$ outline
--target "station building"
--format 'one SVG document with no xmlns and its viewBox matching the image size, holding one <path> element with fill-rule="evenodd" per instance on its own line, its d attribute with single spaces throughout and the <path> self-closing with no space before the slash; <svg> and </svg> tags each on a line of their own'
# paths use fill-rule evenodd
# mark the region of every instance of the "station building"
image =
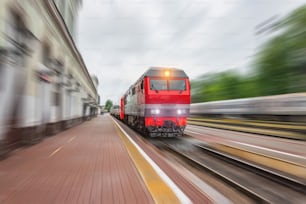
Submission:
<svg viewBox="0 0 306 204">
<path fill-rule="evenodd" d="M 82 4 L 82 0 L 51 0 L 35 1 L 13 0 L 0 0 L 0 7 L 0 155 L 21 144 L 31 144 L 41 140 L 44 136 L 54 134 L 62 130 L 94 117 L 98 112 L 99 96 L 97 92 L 98 80 L 89 74 L 81 55 L 78 50 L 75 43 L 75 28 L 78 11 Z"/>
</svg>

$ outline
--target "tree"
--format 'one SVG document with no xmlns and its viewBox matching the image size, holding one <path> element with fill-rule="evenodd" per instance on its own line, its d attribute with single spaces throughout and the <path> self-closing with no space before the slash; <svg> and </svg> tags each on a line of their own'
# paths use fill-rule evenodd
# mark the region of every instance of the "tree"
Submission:
<svg viewBox="0 0 306 204">
<path fill-rule="evenodd" d="M 272 31 L 277 31 L 271 39 L 264 45 L 256 56 L 253 62 L 253 76 L 240 76 L 237 72 L 229 71 L 201 76 L 191 82 L 192 103 L 240 98 L 282 94 L 296 92 L 306 92 L 306 82 L 305 84 L 306 75 L 306 5 L 297 9 L 281 20 L 273 25 Z"/>
<path fill-rule="evenodd" d="M 274 30 L 278 30 L 278 34 L 265 44 L 255 60 L 255 64 L 258 74 L 258 81 L 262 95 L 270 95 L 306 91 L 305 79 L 306 75 L 306 4 L 291 13 L 286 17 L 279 21 L 279 23 L 275 26 Z"/>
<path fill-rule="evenodd" d="M 113 102 L 112 101 L 108 99 L 105 104 L 105 109 L 109 112 L 112 106 L 113 106 Z"/>
<path fill-rule="evenodd" d="M 245 77 L 241 76 L 236 72 L 232 70 L 228 70 L 223 72 L 205 75 L 198 78 L 192 81 L 191 82 L 191 91 L 192 103 L 201 102 L 232 99 L 238 98 L 249 97 L 256 95 L 257 91 L 257 87 L 255 85 L 253 77 Z"/>
</svg>

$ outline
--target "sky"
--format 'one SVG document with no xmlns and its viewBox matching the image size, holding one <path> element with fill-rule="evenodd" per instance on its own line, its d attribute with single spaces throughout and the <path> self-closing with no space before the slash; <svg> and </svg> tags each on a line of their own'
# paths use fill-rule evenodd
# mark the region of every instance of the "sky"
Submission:
<svg viewBox="0 0 306 204">
<path fill-rule="evenodd" d="M 121 97 L 132 84 L 151 66 L 166 67 L 174 67 L 184 69 L 191 80 L 205 74 L 219 72 L 230 69 L 236 69 L 242 74 L 247 74 L 252 69 L 251 62 L 259 47 L 271 36 L 264 34 L 256 35 L 259 26 L 271 19 L 270 23 L 285 16 L 294 9 L 304 4 L 306 0 L 83 0 L 83 4 L 78 16 L 77 35 L 76 43 L 82 55 L 89 72 L 97 76 L 99 80 L 98 92 L 101 97 L 101 106 L 108 99 L 112 100 L 114 104 L 118 104 Z"/>
</svg>

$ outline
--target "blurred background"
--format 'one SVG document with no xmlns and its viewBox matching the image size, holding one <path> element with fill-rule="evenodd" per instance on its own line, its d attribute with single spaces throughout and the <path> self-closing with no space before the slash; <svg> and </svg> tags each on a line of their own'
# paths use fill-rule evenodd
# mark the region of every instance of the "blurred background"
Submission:
<svg viewBox="0 0 306 204">
<path fill-rule="evenodd" d="M 254 30 L 256 35 L 268 35 L 268 39 L 260 46 L 257 52 L 251 59 L 250 69 L 247 74 L 242 74 L 235 69 L 217 73 L 206 74 L 197 78 L 192 81 L 192 102 L 201 102 L 232 99 L 252 97 L 274 95 L 301 92 L 306 92 L 306 85 L 304 81 L 306 72 L 306 60 L 305 56 L 306 52 L 306 31 L 305 27 L 306 23 L 306 6 L 304 5 L 293 11 L 281 18 L 276 19 L 272 18 L 265 22 L 256 26 Z"/>
<path fill-rule="evenodd" d="M 118 105 L 120 97 L 132 82 L 136 80 L 149 66 L 160 65 L 181 67 L 190 75 L 192 90 L 192 103 L 221 101 L 216 109 L 212 106 L 191 106 L 191 113 L 195 115 L 257 117 L 261 116 L 269 119 L 291 121 L 304 121 L 306 102 L 305 96 L 306 86 L 304 80 L 306 73 L 306 6 L 299 1 L 293 2 L 282 2 L 276 11 L 283 11 L 281 15 L 270 11 L 279 3 L 262 4 L 254 3 L 256 10 L 263 9 L 265 15 L 264 20 L 256 18 L 243 19 L 247 30 L 259 42 L 253 42 L 250 49 L 241 48 L 239 60 L 248 60 L 241 66 L 233 66 L 238 58 L 229 59 L 231 53 L 239 51 L 240 47 L 234 43 L 228 44 L 233 39 L 241 45 L 240 34 L 244 34 L 244 28 L 236 29 L 234 33 L 229 32 L 236 26 L 227 28 L 226 16 L 234 14 L 237 9 L 241 11 L 240 15 L 244 15 L 245 3 L 221 1 L 217 3 L 201 2 L 158 3 L 130 2 L 126 8 L 120 6 L 124 2 L 72 1 L 14 1 L 3 0 L 1 2 L 0 41 L 0 151 L 5 152 L 12 148 L 21 144 L 35 143 L 45 136 L 52 134 L 91 118 L 104 111 L 104 106 L 109 112 L 113 104 Z M 207 18 L 209 23 L 219 19 L 217 28 L 223 26 L 224 30 L 220 30 L 223 42 L 230 47 L 217 49 L 222 51 L 210 56 L 212 45 L 205 46 L 212 34 L 205 29 Z M 135 8 L 141 8 L 139 14 L 144 20 L 134 15 Z M 225 58 L 232 63 L 217 64 Z M 191 21 L 196 23 L 194 27 L 186 27 Z M 228 101 L 224 100 L 248 98 L 248 100 Z M 210 11 L 204 14 L 206 19 L 199 18 L 205 10 Z M 148 8 L 154 8 L 155 12 L 147 13 Z M 170 7 L 177 12 L 168 13 Z M 246 58 L 244 50 L 251 55 Z M 288 4 L 292 10 L 284 9 Z M 106 11 L 100 12 L 100 7 Z M 80 15 L 79 10 L 84 7 Z M 229 115 L 226 110 L 231 110 Z M 205 64 L 206 59 L 209 63 Z"/>
<path fill-rule="evenodd" d="M 306 165 L 306 82 L 306 5 L 304 0 L 91 0 L 0 0 L 0 160 L 12 153 L 11 157 L 0 162 L 0 202 L 28 199 L 34 199 L 33 203 L 43 203 L 48 196 L 50 203 L 70 199 L 70 203 L 106 203 L 126 201 L 125 196 L 141 203 L 139 199 L 146 188 L 136 166 L 128 153 L 128 145 L 123 144 L 124 137 L 115 124 L 116 119 L 103 113 L 110 112 L 119 119 L 120 99 L 137 79 L 150 67 L 179 68 L 185 71 L 191 81 L 191 105 L 187 94 L 185 104 L 173 104 L 174 100 L 165 105 L 170 111 L 165 111 L 165 124 L 169 121 L 168 114 L 181 105 L 184 109 L 175 110 L 174 122 L 181 116 L 188 125 L 181 127 L 182 137 L 164 138 L 144 138 L 117 120 L 123 128 L 139 146 L 166 162 L 177 173 L 167 172 L 177 184 L 180 180 L 190 194 L 189 198 L 193 200 L 196 190 L 201 195 L 200 202 L 204 195 L 214 203 L 305 203 Z M 50 136 L 98 116 L 103 115 L 78 127 L 30 148 L 19 148 L 36 144 Z M 160 111 L 153 110 L 150 121 L 156 120 Z M 143 115 L 128 117 L 128 121 L 144 119 Z M 133 191 L 138 179 L 140 191 Z M 250 198 L 249 202 L 240 199 L 241 195 Z M 153 188 L 164 191 L 153 181 Z M 238 199 L 231 198 L 233 194 L 238 194 Z M 135 174 L 126 173 L 132 169 Z M 188 110 L 191 114 L 185 119 Z M 181 90 L 176 97 L 182 96 Z M 145 123 L 133 123 L 141 126 Z M 37 202 L 36 196 L 43 202 Z M 129 162 L 131 166 L 123 166 Z"/>
<path fill-rule="evenodd" d="M 82 1 L 11 1 L 4 0 L 0 2 L 0 101 L 0 155 L 4 154 L 12 149 L 24 144 L 31 144 L 36 143 L 46 136 L 51 135 L 95 116 L 99 111 L 99 96 L 97 90 L 99 82 L 97 77 L 89 73 L 74 42 L 75 36 L 76 17 Z"/>
</svg>

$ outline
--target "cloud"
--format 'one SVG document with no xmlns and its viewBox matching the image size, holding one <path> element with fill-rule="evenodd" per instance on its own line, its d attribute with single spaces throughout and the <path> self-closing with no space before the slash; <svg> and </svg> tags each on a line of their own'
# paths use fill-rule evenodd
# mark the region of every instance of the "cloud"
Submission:
<svg viewBox="0 0 306 204">
<path fill-rule="evenodd" d="M 272 16 L 285 14 L 303 3 L 302 0 L 257 0 L 251 1 L 245 0 L 136 0 L 85 0 L 79 18 L 77 42 L 86 64 L 89 72 L 98 76 L 100 83 L 98 90 L 101 95 L 102 104 L 109 98 L 116 103 L 129 86 L 141 76 L 143 72 L 151 66 L 173 66 L 185 69 L 187 74 L 192 78 L 206 73 L 236 68 L 244 72 L 249 68 L 251 58 L 256 52 L 257 47 L 269 36 L 255 36 L 255 27 Z"/>
</svg>

